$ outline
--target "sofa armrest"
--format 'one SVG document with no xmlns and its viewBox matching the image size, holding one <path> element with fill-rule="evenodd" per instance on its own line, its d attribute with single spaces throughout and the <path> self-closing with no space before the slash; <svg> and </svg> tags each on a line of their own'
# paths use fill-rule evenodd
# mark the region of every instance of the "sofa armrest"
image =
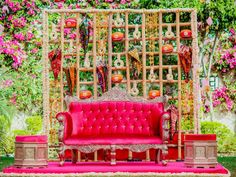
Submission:
<svg viewBox="0 0 236 177">
<path fill-rule="evenodd" d="M 59 127 L 58 134 L 59 142 L 63 142 L 65 138 L 66 139 L 71 133 L 72 129 L 72 119 L 70 113 L 66 112 L 61 112 L 56 115 L 56 119 L 57 119 L 59 123 Z"/>
<path fill-rule="evenodd" d="M 162 130 L 161 134 L 163 142 L 164 143 L 168 143 L 169 137 L 169 126 L 170 114 L 168 112 L 164 112 L 161 117 L 161 122 Z"/>
</svg>

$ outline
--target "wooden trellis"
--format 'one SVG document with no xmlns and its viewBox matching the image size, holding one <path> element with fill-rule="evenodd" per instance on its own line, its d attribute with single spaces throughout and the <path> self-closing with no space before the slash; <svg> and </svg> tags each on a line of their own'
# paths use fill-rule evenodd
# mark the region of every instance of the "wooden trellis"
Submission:
<svg viewBox="0 0 236 177">
<path fill-rule="evenodd" d="M 178 55 L 181 43 L 185 43 L 187 40 L 192 49 L 192 79 L 190 79 L 190 89 L 193 99 L 193 112 L 190 116 L 194 122 L 194 133 L 198 133 L 199 126 L 198 115 L 200 101 L 199 98 L 199 66 L 198 55 L 197 32 L 197 15 L 195 9 L 170 9 L 148 10 L 120 9 L 105 10 L 97 9 L 76 9 L 72 10 L 68 9 L 54 9 L 43 11 L 43 88 L 43 97 L 44 121 L 43 126 L 45 134 L 51 135 L 51 144 L 55 144 L 55 137 L 53 137 L 56 133 L 55 122 L 55 114 L 66 109 L 64 102 L 65 92 L 67 89 L 66 78 L 63 69 L 71 65 L 76 66 L 76 90 L 73 96 L 79 96 L 82 87 L 86 87 L 93 90 L 93 97 L 96 98 L 102 93 L 98 83 L 96 68 L 99 55 L 107 62 L 108 70 L 107 88 L 110 89 L 117 84 L 112 83 L 111 78 L 114 73 L 123 73 L 124 79 L 118 85 L 124 87 L 130 94 L 136 85 L 139 92 L 138 95 L 148 99 L 148 91 L 154 87 L 158 87 L 162 97 L 165 93 L 167 84 L 172 85 L 176 85 L 177 90 L 177 94 L 168 95 L 170 99 L 175 100 L 177 104 L 179 117 L 178 124 L 178 144 L 179 152 L 178 156 L 181 160 L 181 117 L 185 116 L 184 110 L 187 108 L 182 108 L 183 96 L 181 92 L 181 87 L 185 82 L 182 78 L 181 63 Z M 91 23 L 93 35 L 90 39 L 87 54 L 85 55 L 81 45 L 79 35 L 73 40 L 65 38 L 64 32 L 66 18 L 73 16 L 77 22 L 77 26 L 73 29 L 76 35 L 80 33 L 80 24 L 84 14 L 89 15 L 89 19 Z M 59 81 L 54 81 L 50 75 L 52 73 L 48 56 L 49 51 L 56 46 L 58 46 L 62 52 L 61 66 L 60 70 Z M 130 66 L 129 55 L 130 49 L 136 47 L 142 65 L 141 74 L 134 79 Z M 118 44 L 112 40 L 112 33 L 116 31 L 121 31 L 124 35 L 124 39 Z M 180 38 L 180 30 L 186 28 L 191 29 L 192 33 L 192 38 Z M 172 53 L 162 53 L 162 46 L 167 43 L 171 43 L 175 47 Z M 49 20 L 52 14 L 57 14 L 60 23 L 58 24 Z M 182 22 L 180 17 L 183 13 L 188 14 L 191 20 Z M 174 19 L 171 23 L 164 21 L 164 16 L 171 14 Z M 174 77 L 171 81 L 166 78 L 167 71 L 172 71 Z M 166 65 L 168 58 L 175 58 L 176 64 Z M 169 39 L 166 35 L 166 31 L 173 32 L 174 36 Z M 114 61 L 124 62 L 124 65 L 120 66 L 114 65 Z M 123 49 L 116 50 L 116 46 L 123 46 Z M 103 53 L 101 56 L 100 49 L 104 49 Z M 85 73 L 88 77 L 80 77 Z M 136 21 L 129 19 L 138 19 Z"/>
</svg>

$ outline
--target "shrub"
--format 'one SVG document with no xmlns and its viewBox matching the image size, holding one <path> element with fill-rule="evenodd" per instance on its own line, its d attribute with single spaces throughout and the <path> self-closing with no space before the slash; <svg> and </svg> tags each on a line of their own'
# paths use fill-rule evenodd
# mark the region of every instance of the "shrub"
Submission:
<svg viewBox="0 0 236 177">
<path fill-rule="evenodd" d="M 201 122 L 201 130 L 202 134 L 216 134 L 217 136 L 218 153 L 219 152 L 229 152 L 236 151 L 236 137 L 227 126 L 221 123 L 217 122 L 210 122 L 204 121 L 206 122 Z"/>
<path fill-rule="evenodd" d="M 26 118 L 25 122 L 26 124 L 26 129 L 24 130 L 16 130 L 10 131 L 10 127 L 5 125 L 8 123 L 6 122 L 8 121 L 4 120 L 4 116 L 0 116 L 0 123 L 1 121 L 0 128 L 1 132 L 0 133 L 0 147 L 1 147 L 0 151 L 2 155 L 3 153 L 7 155 L 9 154 L 13 154 L 14 152 L 14 147 L 15 137 L 18 135 L 35 135 L 40 133 L 42 126 L 42 117 L 40 116 L 33 116 Z"/>
<path fill-rule="evenodd" d="M 42 128 L 42 117 L 40 116 L 30 116 L 32 117 L 28 117 L 26 120 L 27 129 L 26 129 L 28 132 L 28 134 L 33 135 L 40 133 L 40 132 Z"/>
<path fill-rule="evenodd" d="M 9 133 L 8 133 L 10 129 L 10 125 L 8 120 L 9 119 L 5 117 L 7 116 L 0 115 L 0 123 L 1 121 L 0 126 L 0 154 L 4 153 L 7 154 L 8 154 L 9 150 L 8 145 L 9 145 L 9 141 L 8 137 Z"/>
</svg>

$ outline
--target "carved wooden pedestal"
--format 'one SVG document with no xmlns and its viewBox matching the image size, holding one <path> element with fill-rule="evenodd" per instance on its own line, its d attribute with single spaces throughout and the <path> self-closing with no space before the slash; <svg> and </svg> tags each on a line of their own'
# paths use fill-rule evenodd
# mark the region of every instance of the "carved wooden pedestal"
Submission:
<svg viewBox="0 0 236 177">
<path fill-rule="evenodd" d="M 185 166 L 189 167 L 202 168 L 214 168 L 217 164 L 217 150 L 216 135 L 214 134 L 202 135 L 198 134 L 200 135 L 195 134 L 197 135 L 186 135 L 185 137 L 184 150 L 185 157 L 184 162 Z"/>
<path fill-rule="evenodd" d="M 46 167 L 48 164 L 47 160 L 48 154 L 47 136 L 18 136 L 16 137 L 15 148 L 15 159 L 14 166 L 19 167 Z"/>
</svg>

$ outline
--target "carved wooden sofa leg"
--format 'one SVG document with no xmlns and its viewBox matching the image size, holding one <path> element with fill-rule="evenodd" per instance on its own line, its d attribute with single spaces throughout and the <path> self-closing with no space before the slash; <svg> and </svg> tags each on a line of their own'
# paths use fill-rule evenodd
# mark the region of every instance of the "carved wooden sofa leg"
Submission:
<svg viewBox="0 0 236 177">
<path fill-rule="evenodd" d="M 76 149 L 72 149 L 72 163 L 75 164 L 77 163 L 78 155 L 78 151 Z"/>
<path fill-rule="evenodd" d="M 167 147 L 163 149 L 162 150 L 162 165 L 165 166 L 167 165 L 166 156 L 168 153 L 168 148 Z"/>
<path fill-rule="evenodd" d="M 116 165 L 116 149 L 115 145 L 111 145 L 111 165 Z"/>
<path fill-rule="evenodd" d="M 160 161 L 160 154 L 161 150 L 160 149 L 156 149 L 156 157 L 155 162 L 157 165 Z"/>
<path fill-rule="evenodd" d="M 105 149 L 104 152 L 104 161 L 107 162 L 108 160 L 108 156 L 109 154 L 108 149 Z"/>
<path fill-rule="evenodd" d="M 63 166 L 64 165 L 65 157 L 65 153 L 64 146 L 62 145 L 60 145 L 59 156 L 60 162 L 60 166 Z"/>
</svg>

